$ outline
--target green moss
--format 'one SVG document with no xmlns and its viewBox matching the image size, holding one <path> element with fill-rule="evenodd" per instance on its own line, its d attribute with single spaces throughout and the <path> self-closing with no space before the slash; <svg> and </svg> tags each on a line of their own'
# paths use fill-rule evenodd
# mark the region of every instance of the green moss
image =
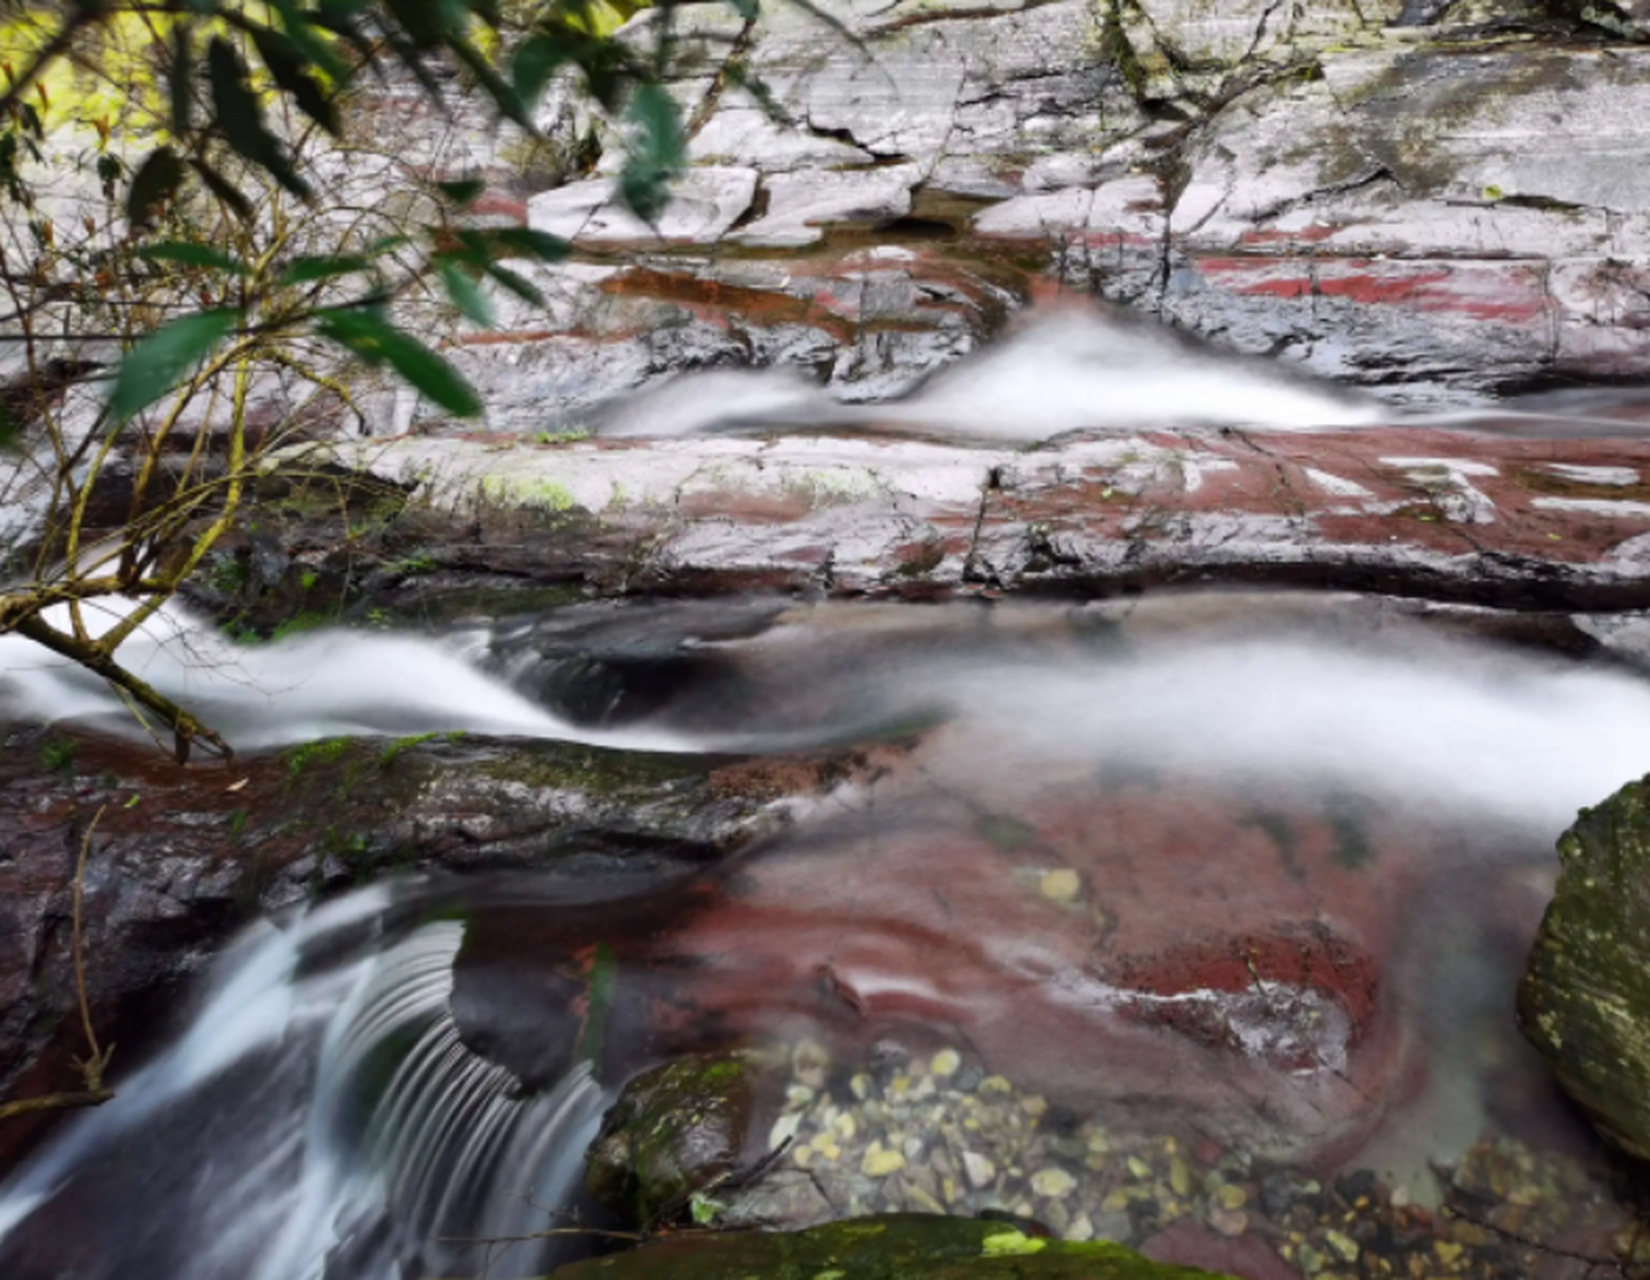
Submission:
<svg viewBox="0 0 1650 1280">
<path fill-rule="evenodd" d="M 677 754 L 614 750 L 563 743 L 545 743 L 478 765 L 480 774 L 501 781 L 518 782 L 534 788 L 575 789 L 599 796 L 647 791 L 703 775 L 705 766 L 702 759 Z"/>
<path fill-rule="evenodd" d="M 68 776 L 74 776 L 75 770 L 76 747 L 74 742 L 65 738 L 50 738 L 39 749 L 41 762 L 49 770 Z"/>
<path fill-rule="evenodd" d="M 342 759 L 349 751 L 352 744 L 349 738 L 330 738 L 299 746 L 288 751 L 285 755 L 289 778 L 295 778 L 316 766 L 335 763 Z"/>
<path fill-rule="evenodd" d="M 412 748 L 436 739 L 441 736 L 433 731 L 421 734 L 405 736 L 394 740 L 381 751 L 378 761 L 381 767 L 388 768 L 405 752 Z"/>
<path fill-rule="evenodd" d="M 1374 850 L 1363 827 L 1362 806 L 1350 796 L 1333 796 L 1328 802 L 1326 815 L 1335 841 L 1330 853 L 1337 864 L 1348 869 L 1361 869 L 1374 858 Z"/>
<path fill-rule="evenodd" d="M 997 848 L 1006 852 L 1013 852 L 1036 843 L 1036 828 L 1011 814 L 986 814 L 976 822 L 976 831 L 985 839 Z"/>
<path fill-rule="evenodd" d="M 557 1280 L 814 1280 L 827 1275 L 866 1280 L 1191 1280 L 1211 1273 L 1157 1263 L 1112 1242 L 1068 1242 L 1032 1237 L 995 1221 L 910 1214 L 893 1214 L 838 1222 L 795 1233 L 750 1232 L 673 1237 L 632 1252 L 575 1264 L 555 1272 Z"/>
<path fill-rule="evenodd" d="M 1591 1116 L 1605 1136 L 1640 1159 L 1650 1159 L 1650 781 L 1629 784 L 1603 804 L 1583 812 L 1557 844 L 1562 866 L 1555 896 L 1545 916 L 1519 994 L 1519 1017 L 1525 1035 L 1549 1058 L 1563 1087 Z"/>
<path fill-rule="evenodd" d="M 494 475 L 484 477 L 479 485 L 482 498 L 493 503 L 542 509 L 554 513 L 570 512 L 579 506 L 569 490 L 555 481 L 536 476 L 509 476 Z"/>
</svg>

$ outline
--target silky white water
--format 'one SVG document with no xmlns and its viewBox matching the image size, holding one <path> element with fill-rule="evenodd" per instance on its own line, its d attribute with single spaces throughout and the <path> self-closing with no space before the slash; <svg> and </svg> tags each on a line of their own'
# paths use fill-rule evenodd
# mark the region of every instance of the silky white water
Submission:
<svg viewBox="0 0 1650 1280">
<path fill-rule="evenodd" d="M 1113 633 L 1076 609 L 794 610 L 765 632 L 718 645 L 748 681 L 743 698 L 631 736 L 758 751 L 837 741 L 921 714 L 929 725 L 920 776 L 1003 813 L 1043 788 L 1078 788 L 1111 766 L 1156 770 L 1172 788 L 1237 787 L 1256 797 L 1355 795 L 1413 819 L 1511 835 L 1509 858 L 1548 846 L 1578 810 L 1650 770 L 1650 681 L 1630 669 L 1588 665 L 1405 628 L 1290 626 L 1264 619 L 1287 611 L 1275 597 L 1229 623 L 1209 623 L 1197 597 L 1159 602 L 1147 626 Z M 61 1274 L 67 1232 L 76 1277 L 199 1280 L 390 1280 L 403 1274 L 476 1275 L 489 1263 L 461 1239 L 522 1236 L 547 1228 L 567 1201 L 604 1098 L 585 1071 L 573 1071 L 542 1094 L 519 1097 L 515 1079 L 461 1045 L 448 1008 L 464 924 L 416 910 L 417 889 L 377 887 L 252 930 L 222 959 L 187 1031 L 135 1075 L 117 1081 L 117 1100 L 73 1121 L 0 1189 L 0 1267 L 10 1280 Z M 258 692 L 253 741 L 270 744 L 363 724 L 382 732 L 404 696 L 423 724 L 491 723 L 525 736 L 617 737 L 547 715 L 487 668 L 518 672 L 533 629 L 516 625 L 498 634 L 426 639 L 325 632 L 229 654 L 262 681 L 289 680 L 296 693 Z M 1439 1022 L 1431 1089 L 1448 1113 L 1387 1142 L 1380 1167 L 1419 1169 L 1477 1131 L 1475 1048 L 1453 1046 L 1453 1023 Z M 73 682 L 10 668 L 11 697 L 61 716 L 100 706 Z M 147 673 L 156 679 L 217 643 L 185 614 L 172 613 Z M 534 1274 L 537 1245 L 490 1260 L 493 1278 Z M 1464 977 L 1466 1008 L 1499 1008 L 1507 993 Z M 864 790 L 850 785 L 804 824 L 869 804 Z M 898 789 L 877 801 L 888 822 L 899 821 Z M 1430 972 L 1439 1001 L 1456 978 Z M 242 707 L 230 693 L 214 692 L 219 709 Z M 1215 597 L 1228 614 L 1244 597 Z"/>
<path fill-rule="evenodd" d="M 684 750 L 685 741 L 669 733 L 599 731 L 571 725 L 476 669 L 445 643 L 424 638 L 339 629 L 310 632 L 259 645 L 235 645 L 180 604 L 168 603 L 119 648 L 120 659 L 130 671 L 210 725 L 238 749 L 256 750 L 344 735 L 396 735 L 451 731 L 556 739 L 657 750 Z M 0 635 L 0 712 L 45 722 L 88 721 L 131 738 L 144 736 L 143 722 L 97 677 L 18 635 Z M 84 606 L 94 636 L 114 625 L 124 614 L 106 602 Z M 57 626 L 68 628 L 67 610 L 59 607 L 45 616 Z"/>
<path fill-rule="evenodd" d="M 77 1280 L 167 1276 L 175 1280 L 313 1280 L 340 1273 L 361 1280 L 399 1280 L 403 1275 L 532 1274 L 550 1253 L 543 1241 L 478 1245 L 542 1232 L 549 1225 L 544 1207 L 567 1200 L 606 1099 L 582 1064 L 544 1092 L 525 1096 L 511 1074 L 474 1056 L 460 1041 L 447 1006 L 464 925 L 454 919 L 396 924 L 396 896 L 417 899 L 416 886 L 371 888 L 249 932 L 220 960 L 209 991 L 186 1034 L 140 1071 L 121 1081 L 116 1100 L 77 1119 L 0 1189 L 0 1257 L 11 1280 L 50 1274 L 36 1257 L 63 1258 L 62 1231 L 80 1232 L 91 1246 L 74 1268 Z M 111 1189 L 107 1177 L 136 1163 L 142 1174 Z"/>
<path fill-rule="evenodd" d="M 1145 324 L 1072 308 L 1031 315 L 1017 331 L 932 376 L 904 399 L 851 405 L 789 370 L 716 370 L 679 375 L 613 406 L 598 423 L 602 434 L 616 436 L 683 436 L 721 429 L 840 426 L 892 430 L 998 442 L 1033 443 L 1066 432 L 1089 429 L 1240 425 L 1289 430 L 1365 425 L 1394 418 L 1394 411 L 1364 396 L 1293 371 L 1274 361 L 1225 353 Z"/>
</svg>

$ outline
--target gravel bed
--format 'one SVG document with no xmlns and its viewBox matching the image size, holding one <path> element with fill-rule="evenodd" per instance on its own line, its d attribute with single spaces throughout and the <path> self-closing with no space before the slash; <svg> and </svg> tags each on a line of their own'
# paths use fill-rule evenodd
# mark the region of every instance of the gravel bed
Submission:
<svg viewBox="0 0 1650 1280">
<path fill-rule="evenodd" d="M 1437 1171 L 1445 1195 L 1437 1209 L 1415 1203 L 1410 1188 L 1388 1185 L 1366 1170 L 1331 1177 L 1259 1161 L 1195 1135 L 1128 1132 L 1023 1091 L 954 1048 L 915 1058 L 886 1043 L 873 1050 L 871 1064 L 836 1063 L 822 1046 L 806 1041 L 794 1047 L 783 1106 L 769 1136 L 774 1161 L 765 1174 L 724 1206 L 723 1224 L 797 1227 L 859 1214 L 900 1211 L 1019 1217 L 1069 1240 L 1108 1239 L 1153 1251 L 1153 1241 L 1198 1236 L 1203 1252 L 1228 1248 L 1239 1258 L 1270 1249 L 1278 1273 L 1347 1280 L 1357 1277 L 1580 1277 L 1605 1267 L 1611 1275 L 1650 1276 L 1650 1226 L 1636 1227 L 1602 1170 L 1561 1154 L 1538 1152 L 1505 1136 L 1487 1136 L 1454 1167 Z"/>
</svg>

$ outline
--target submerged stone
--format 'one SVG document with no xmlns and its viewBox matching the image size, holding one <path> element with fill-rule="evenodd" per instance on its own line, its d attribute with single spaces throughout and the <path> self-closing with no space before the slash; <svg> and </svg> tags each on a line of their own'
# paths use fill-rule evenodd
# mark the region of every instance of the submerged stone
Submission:
<svg viewBox="0 0 1650 1280">
<path fill-rule="evenodd" d="M 1563 867 L 1519 992 L 1519 1016 L 1525 1035 L 1551 1062 L 1562 1086 L 1584 1109 L 1605 1138 L 1641 1159 L 1650 1159 L 1650 778 L 1627 785 L 1599 806 L 1584 811 L 1557 845 Z"/>
<path fill-rule="evenodd" d="M 574 1264 L 555 1272 L 555 1280 L 633 1280 L 654 1276 L 681 1280 L 901 1280 L 1190 1280 L 1215 1273 L 1154 1262 L 1124 1247 L 1106 1242 L 1063 1242 L 1031 1236 L 1002 1222 L 911 1214 L 892 1214 L 843 1221 L 791 1234 L 755 1232 L 677 1236 L 631 1252 Z"/>
<path fill-rule="evenodd" d="M 602 1129 L 588 1151 L 585 1187 L 593 1197 L 631 1222 L 646 1226 L 679 1213 L 698 1194 L 708 1192 L 738 1172 L 753 1128 L 756 1093 L 753 1063 L 745 1056 L 705 1054 L 676 1059 L 651 1069 L 634 1078 L 604 1118 Z"/>
</svg>

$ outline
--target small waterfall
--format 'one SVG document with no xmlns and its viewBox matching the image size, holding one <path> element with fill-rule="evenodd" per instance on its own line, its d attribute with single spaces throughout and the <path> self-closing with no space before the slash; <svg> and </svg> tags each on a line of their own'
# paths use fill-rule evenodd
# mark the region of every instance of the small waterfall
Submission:
<svg viewBox="0 0 1650 1280">
<path fill-rule="evenodd" d="M 606 1100 L 586 1069 L 576 1069 L 543 1093 L 524 1097 L 517 1079 L 464 1047 L 448 1010 L 453 964 L 466 929 L 459 919 L 425 919 L 378 886 L 249 934 L 223 960 L 205 1004 L 181 1039 L 121 1087 L 116 1101 L 79 1119 L 0 1190 L 0 1271 L 13 1280 L 73 1275 L 79 1280 L 169 1276 L 181 1280 L 399 1279 L 403 1274 L 518 1276 L 543 1271 L 552 1252 L 542 1240 L 484 1244 L 544 1232 L 573 1189 Z"/>
<path fill-rule="evenodd" d="M 864 427 L 954 438 L 1031 444 L 1068 431 L 1234 425 L 1286 430 L 1372 425 L 1398 416 L 1395 410 L 1272 360 L 1220 351 L 1169 329 L 1083 310 L 1057 309 L 1034 314 L 1012 335 L 938 372 L 902 399 L 848 405 L 788 369 L 710 370 L 671 377 L 611 405 L 599 420 L 600 434 L 611 436 L 683 436 L 732 429 Z"/>
</svg>

